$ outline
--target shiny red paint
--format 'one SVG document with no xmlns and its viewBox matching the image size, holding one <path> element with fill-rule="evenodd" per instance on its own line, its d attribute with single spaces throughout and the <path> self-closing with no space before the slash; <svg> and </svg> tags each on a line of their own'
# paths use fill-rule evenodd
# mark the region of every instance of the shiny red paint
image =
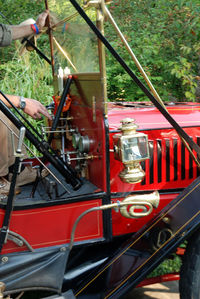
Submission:
<svg viewBox="0 0 200 299">
<path fill-rule="evenodd" d="M 172 281 L 176 281 L 180 280 L 180 274 L 178 273 L 169 273 L 171 274 L 167 274 L 156 277 L 148 278 L 142 281 L 137 287 L 137 288 L 142 287 L 149 285 L 158 283 L 162 283 Z"/>
<path fill-rule="evenodd" d="M 108 116 L 110 131 L 110 152 L 111 192 L 128 192 L 138 190 L 157 190 L 183 188 L 189 185 L 197 176 L 197 168 L 194 161 L 190 162 L 189 153 L 186 149 L 185 151 L 185 178 L 181 178 L 181 165 L 183 164 L 181 158 L 181 141 L 174 129 L 170 128 L 169 124 L 157 109 L 152 107 L 148 108 L 139 108 L 123 107 L 110 103 L 109 108 Z M 154 143 L 154 163 L 153 167 L 154 171 L 154 181 L 150 182 L 149 178 L 150 174 L 150 169 L 149 160 L 146 161 L 145 177 L 146 183 L 131 184 L 123 183 L 119 177 L 119 173 L 123 170 L 123 164 L 120 162 L 114 159 L 113 148 L 113 136 L 116 132 L 112 132 L 120 127 L 120 121 L 125 117 L 129 117 L 134 118 L 139 128 L 148 135 L 149 141 Z M 180 105 L 168 108 L 168 109 L 172 115 L 177 121 L 181 119 L 181 123 L 180 124 L 189 126 L 184 129 L 197 143 L 197 137 L 200 137 L 200 127 L 197 126 L 198 122 L 200 126 L 200 104 L 195 105 Z M 162 145 L 162 180 L 159 182 L 158 175 L 157 155 L 156 150 L 158 145 L 156 141 L 160 141 Z M 168 182 L 166 179 L 166 140 L 169 140 L 170 146 L 170 178 Z M 177 167 L 177 180 L 174 179 L 173 162 L 174 164 L 173 147 L 173 140 L 177 139 L 178 146 Z M 192 175 L 188 173 L 192 162 Z"/>
<path fill-rule="evenodd" d="M 176 190 L 187 187 L 198 176 L 198 171 L 195 162 L 191 160 L 189 153 L 186 149 L 182 149 L 181 141 L 175 130 L 173 129 L 156 108 L 146 106 L 143 108 L 129 107 L 135 103 L 123 103 L 123 106 L 117 104 L 109 103 L 108 115 L 110 134 L 109 138 L 110 144 L 110 174 L 111 194 L 122 193 L 119 198 L 112 199 L 113 201 L 122 200 L 131 192 L 140 191 L 145 194 L 148 191 L 160 190 L 161 191 L 165 190 L 166 194 L 161 194 L 159 207 L 148 216 L 136 219 L 126 218 L 121 216 L 120 212 L 112 211 L 112 217 L 113 235 L 116 236 L 137 231 L 178 195 Z M 145 165 L 145 177 L 144 182 L 133 184 L 125 183 L 121 181 L 119 174 L 124 168 L 122 162 L 118 161 L 114 158 L 113 147 L 113 137 L 118 129 L 121 125 L 120 121 L 127 117 L 134 118 L 140 130 L 148 135 L 149 142 L 153 145 L 153 156 L 154 160 L 146 160 Z M 200 104 L 181 104 L 167 108 L 172 115 L 181 125 L 188 126 L 184 130 L 192 137 L 194 141 L 198 143 L 197 137 L 200 137 L 200 117 Z M 175 177 L 174 164 L 175 157 L 173 140 L 177 140 L 177 177 Z M 161 176 L 159 178 L 158 154 L 162 155 L 160 161 L 162 168 Z M 170 161 L 168 166 L 166 161 L 167 149 L 166 141 L 168 144 Z M 153 171 L 153 181 L 150 177 L 150 171 Z M 158 147 L 161 146 L 160 154 Z M 169 177 L 166 176 L 168 171 Z M 150 163 L 154 164 L 150 167 Z"/>
<path fill-rule="evenodd" d="M 110 164 L 107 165 L 106 150 L 109 150 L 106 146 L 105 131 L 105 123 L 100 109 L 95 109 L 95 120 L 94 117 L 94 112 L 92 108 L 79 104 L 76 97 L 71 105 L 70 114 L 73 118 L 70 122 L 71 128 L 80 131 L 83 136 L 87 135 L 91 141 L 91 149 L 89 153 L 94 158 L 87 160 L 87 178 L 98 187 L 98 191 L 106 191 L 107 174 L 106 167 L 110 170 L 111 202 L 121 201 L 130 193 L 137 191 L 144 192 L 158 190 L 171 190 L 174 192 L 161 194 L 160 206 L 152 211 L 151 215 L 136 219 L 128 218 L 123 217 L 117 210 L 112 210 L 112 230 L 113 237 L 136 232 L 178 195 L 173 189 L 183 188 L 192 182 L 197 174 L 196 164 L 192 161 L 193 171 L 193 177 L 189 178 L 189 154 L 185 151 L 185 178 L 181 179 L 181 160 L 180 156 L 181 144 L 176 132 L 171 128 L 167 128 L 167 123 L 156 125 L 160 120 L 160 113 L 154 108 L 124 108 L 117 105 L 109 104 L 108 117 L 110 132 L 109 136 L 110 157 Z M 154 162 L 154 179 L 153 184 L 149 182 L 150 174 L 149 159 L 146 163 L 146 183 L 131 184 L 123 183 L 119 177 L 119 173 L 123 168 L 122 163 L 114 159 L 112 138 L 115 133 L 111 130 L 118 128 L 122 119 L 128 117 L 136 118 L 139 128 L 143 128 L 143 132 L 149 135 L 149 141 L 156 142 L 157 139 L 164 143 L 167 140 L 178 139 L 178 176 L 176 181 L 174 180 L 173 167 L 173 158 L 170 162 L 170 180 L 166 182 L 166 167 L 165 144 L 162 149 L 162 160 L 163 166 L 162 181 L 158 183 L 158 168 Z M 73 224 L 79 215 L 84 211 L 94 206 L 101 205 L 101 200 L 82 201 L 81 203 L 73 203 L 67 202 L 63 205 L 59 205 L 43 208 L 38 208 L 18 211 L 14 211 L 12 215 L 10 229 L 21 235 L 35 248 L 58 245 L 64 243 L 69 242 L 70 235 Z M 82 219 L 77 231 L 75 241 L 79 242 L 99 239 L 103 239 L 103 221 L 101 212 L 96 212 L 87 215 Z M 179 115 L 182 120 L 189 120 L 188 125 L 193 126 L 192 115 L 194 114 L 193 122 L 198 114 L 200 117 L 200 105 L 193 106 L 187 105 L 181 111 L 176 107 L 170 107 L 176 119 Z M 26 250 L 26 247 L 19 248 L 8 240 L 4 247 L 4 253 L 17 251 Z M 196 140 L 196 136 L 200 136 L 200 127 L 189 127 L 184 129 Z M 3 220 L 4 210 L 0 210 L 1 225 Z M 144 119 L 151 129 L 144 127 Z M 170 156 L 172 156 L 172 146 L 170 146 Z M 73 148 L 69 140 L 68 147 Z"/>
<path fill-rule="evenodd" d="M 134 118 L 139 127 L 137 128 L 141 130 L 153 129 L 157 129 L 161 128 L 163 129 L 167 128 L 171 128 L 171 126 L 164 116 L 160 113 L 158 109 L 153 106 L 143 105 L 139 102 L 135 103 L 136 102 L 127 103 L 125 102 L 120 105 L 113 103 L 108 103 L 108 118 L 109 122 L 110 130 L 117 130 L 120 126 L 120 120 L 129 117 Z M 196 127 L 200 126 L 200 104 L 194 103 L 181 103 L 170 106 L 167 106 L 167 109 L 171 116 L 177 121 L 180 126 L 185 127 L 189 126 L 190 127 Z"/>
<path fill-rule="evenodd" d="M 91 201 L 87 201 L 49 207 L 18 211 L 14 211 L 11 219 L 10 230 L 19 234 L 28 241 L 28 242 L 34 249 L 44 247 L 52 246 L 69 243 L 73 225 L 79 215 L 88 209 L 102 205 L 101 200 L 93 200 Z M 86 240 L 93 240 L 103 238 L 102 212 L 100 211 L 90 213 L 81 219 L 80 223 L 78 224 L 75 236 L 75 242 L 80 242 Z M 16 245 L 13 242 L 9 241 L 4 245 L 2 253 L 7 253 L 25 250 L 27 250 L 26 246 L 20 247 Z M 0 225 L 2 225 L 3 216 L 5 212 L 4 210 L 0 210 Z"/>
<path fill-rule="evenodd" d="M 158 170 L 156 150 L 154 153 L 155 160 L 154 163 L 154 182 L 152 183 L 149 182 L 150 170 L 149 160 L 145 161 L 146 166 L 145 175 L 146 183 L 144 186 L 142 183 L 134 184 L 123 183 L 119 177 L 119 173 L 124 169 L 123 164 L 119 161 L 115 160 L 113 151 L 110 152 L 110 154 L 111 190 L 113 192 L 126 192 L 142 190 L 166 190 L 170 189 L 183 188 L 187 186 L 197 177 L 197 167 L 194 161 L 192 163 L 192 172 L 193 174 L 191 178 L 189 176 L 190 163 L 189 152 L 185 149 L 185 177 L 183 180 L 181 177 L 181 165 L 183 164 L 181 160 L 181 143 L 180 139 L 177 134 L 173 129 L 157 129 L 159 130 L 142 131 L 148 135 L 149 141 L 153 141 L 155 149 L 157 146 L 156 141 L 160 140 L 163 145 L 162 152 L 162 180 L 160 183 L 158 180 Z M 178 151 L 177 162 L 178 166 L 177 173 L 177 178 L 175 181 L 174 179 L 173 162 L 174 164 L 173 153 L 173 145 L 172 143 L 174 139 L 178 139 Z M 170 141 L 170 180 L 166 182 L 166 147 L 165 143 L 166 139 Z M 200 127 L 195 128 L 185 128 L 185 131 L 191 136 L 193 136 L 194 141 L 197 141 L 196 136 L 200 136 Z M 113 150 L 113 137 L 114 133 L 110 133 L 110 149 Z"/>
<path fill-rule="evenodd" d="M 161 194 L 160 199 L 160 203 L 157 209 L 154 209 L 152 213 L 149 215 L 144 217 L 138 218 L 126 218 L 122 216 L 119 210 L 112 210 L 112 218 L 113 232 L 113 236 L 117 236 L 134 232 L 136 232 L 140 229 L 157 214 L 170 202 L 179 194 Z M 121 201 L 125 198 L 118 198 L 111 201 L 116 202 L 117 200 Z"/>
</svg>

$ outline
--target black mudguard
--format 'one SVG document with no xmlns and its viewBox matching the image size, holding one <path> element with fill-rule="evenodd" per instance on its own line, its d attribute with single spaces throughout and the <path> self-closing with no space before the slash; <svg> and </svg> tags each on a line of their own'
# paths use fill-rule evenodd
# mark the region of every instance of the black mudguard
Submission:
<svg viewBox="0 0 200 299">
<path fill-rule="evenodd" d="M 75 296 L 79 298 L 120 298 L 137 285 L 141 281 L 162 261 L 171 253 L 193 232 L 198 229 L 200 222 L 200 178 L 198 178 L 175 199 L 167 206 L 149 223 L 134 235 L 127 240 L 100 268 L 97 272 L 92 273 L 87 281 L 82 282 L 74 292 Z"/>
<path fill-rule="evenodd" d="M 12 293 L 29 290 L 40 290 L 40 289 L 52 291 L 60 294 L 62 285 L 65 268 L 69 252 L 69 249 L 63 246 L 57 246 L 57 247 L 37 249 L 32 252 L 23 252 L 11 253 L 7 255 L 1 255 L 0 268 L 0 281 L 5 283 L 6 287 L 5 295 Z"/>
</svg>

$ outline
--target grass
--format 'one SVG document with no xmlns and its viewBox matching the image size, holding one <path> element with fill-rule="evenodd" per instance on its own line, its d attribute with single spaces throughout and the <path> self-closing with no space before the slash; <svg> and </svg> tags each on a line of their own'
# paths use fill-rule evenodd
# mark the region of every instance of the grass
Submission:
<svg viewBox="0 0 200 299">
<path fill-rule="evenodd" d="M 52 87 L 52 83 L 51 68 L 47 62 L 43 60 L 38 56 L 36 52 L 27 52 L 21 57 L 18 52 L 17 50 L 12 60 L 0 65 L 1 75 L 1 79 L 3 79 L 0 84 L 1 89 L 6 93 L 23 95 L 25 97 L 34 98 L 40 100 L 45 106 L 51 98 L 53 91 Z"/>
<path fill-rule="evenodd" d="M 51 66 L 45 61 L 38 56 L 36 52 L 27 52 L 21 57 L 17 49 L 12 60 L 6 62 L 0 65 L 0 70 L 1 76 L 0 87 L 1 91 L 7 94 L 21 95 L 27 98 L 31 98 L 35 99 L 39 101 L 44 105 L 48 105 L 53 100 L 52 97 L 53 93 L 52 80 Z M 33 126 L 39 130 L 44 121 L 43 119 L 39 120 L 34 120 L 29 116 L 26 115 L 26 117 Z M 26 143 L 37 156 L 38 153 L 37 151 L 28 140 L 26 140 Z"/>
</svg>

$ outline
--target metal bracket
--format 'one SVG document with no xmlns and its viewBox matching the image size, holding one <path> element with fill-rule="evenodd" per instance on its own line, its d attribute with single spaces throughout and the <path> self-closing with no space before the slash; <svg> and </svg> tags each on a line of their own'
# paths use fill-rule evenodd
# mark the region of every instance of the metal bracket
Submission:
<svg viewBox="0 0 200 299">
<path fill-rule="evenodd" d="M 9 232 L 9 230 L 6 238 L 6 241 L 9 240 L 16 244 L 17 246 L 22 247 L 24 245 L 23 241 L 14 236 L 10 235 Z"/>
<path fill-rule="evenodd" d="M 14 156 L 17 157 L 22 158 L 24 154 L 22 154 L 22 147 L 25 135 L 26 130 L 25 127 L 21 127 L 19 133 L 19 138 L 17 148 L 15 152 L 15 147 L 14 134 L 15 133 L 11 132 L 11 139 L 12 143 L 13 151 Z"/>
<path fill-rule="evenodd" d="M 14 157 L 19 158 L 20 158 L 20 162 L 21 161 L 23 157 L 25 155 L 22 152 L 22 147 L 25 135 L 26 130 L 25 127 L 21 127 L 19 131 L 19 138 L 17 148 L 15 152 L 15 149 L 14 134 L 15 133 L 11 132 L 11 138 L 13 150 Z M 21 169 L 21 164 L 22 166 L 21 162 L 19 164 L 18 173 L 20 173 Z"/>
</svg>

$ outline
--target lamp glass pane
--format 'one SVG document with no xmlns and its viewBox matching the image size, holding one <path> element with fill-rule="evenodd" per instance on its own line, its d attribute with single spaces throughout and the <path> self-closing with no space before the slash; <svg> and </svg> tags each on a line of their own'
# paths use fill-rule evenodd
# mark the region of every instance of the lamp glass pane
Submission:
<svg viewBox="0 0 200 299">
<path fill-rule="evenodd" d="M 147 137 L 145 136 L 139 136 L 137 137 L 128 137 L 123 139 L 122 146 L 122 153 L 123 161 L 121 162 L 140 161 L 148 158 L 148 149 L 147 144 L 148 146 Z"/>
</svg>

